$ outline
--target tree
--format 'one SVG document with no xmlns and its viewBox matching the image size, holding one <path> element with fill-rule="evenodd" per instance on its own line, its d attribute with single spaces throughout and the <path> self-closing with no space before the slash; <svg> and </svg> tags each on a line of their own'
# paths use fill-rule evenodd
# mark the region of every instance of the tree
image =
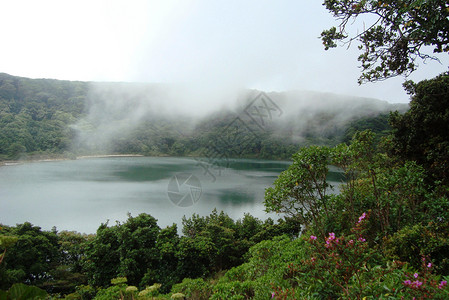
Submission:
<svg viewBox="0 0 449 300">
<path fill-rule="evenodd" d="M 328 214 L 330 208 L 328 204 L 329 200 L 328 189 L 330 186 L 327 181 L 328 167 L 330 163 L 330 149 L 327 147 L 312 146 L 307 148 L 303 148 L 298 152 L 292 156 L 293 162 L 287 170 L 281 173 L 274 183 L 274 187 L 266 188 L 265 197 L 265 206 L 267 212 L 283 213 L 296 218 L 305 226 L 311 223 L 318 225 L 319 228 L 324 229 L 321 225 L 320 217 L 322 212 Z"/>
<path fill-rule="evenodd" d="M 398 112 L 392 114 L 390 120 L 393 130 L 393 137 L 392 141 L 395 154 L 400 156 L 404 160 L 412 160 L 417 162 L 424 167 L 432 180 L 439 180 L 446 184 L 449 184 L 449 74 L 447 73 L 430 80 L 425 80 L 417 84 L 410 82 L 406 82 L 407 89 L 412 96 L 412 100 L 410 103 L 410 110 L 401 116 Z"/>
<path fill-rule="evenodd" d="M 168 226 L 160 231 L 157 237 L 156 246 L 157 253 L 158 255 L 157 264 L 147 270 L 147 272 L 142 279 L 140 283 L 141 286 L 149 286 L 155 283 L 162 284 L 161 291 L 168 292 L 172 285 L 180 281 L 180 273 L 178 269 L 178 259 L 176 255 L 179 247 L 179 243 L 180 239 L 178 235 L 177 225 L 175 223 L 171 226 Z"/>
<path fill-rule="evenodd" d="M 0 235 L 0 251 L 2 251 L 0 254 L 0 265 L 5 257 L 7 248 L 12 246 L 13 245 L 17 242 L 18 238 L 13 236 Z M 1 226 L 0 229 L 1 231 Z"/>
<path fill-rule="evenodd" d="M 7 250 L 7 254 L 4 259 L 0 270 L 1 288 L 7 287 L 13 283 L 20 282 L 24 282 L 34 284 L 39 284 L 51 278 L 50 272 L 54 266 L 58 263 L 59 257 L 58 246 L 58 239 L 55 233 L 43 231 L 37 226 L 33 226 L 31 223 L 27 222 L 10 229 L 8 234 L 15 236 L 17 238 L 17 242 Z"/>
<path fill-rule="evenodd" d="M 128 220 L 122 224 L 119 223 L 115 226 L 108 227 L 107 224 L 102 224 L 97 231 L 96 237 L 91 241 L 87 248 L 85 261 L 90 283 L 97 286 L 108 286 L 113 278 L 119 276 L 123 276 L 127 277 L 130 284 L 138 286 L 148 269 L 156 268 L 158 256 L 156 242 L 160 229 L 155 218 L 148 214 L 143 213 L 135 217 L 129 216 Z"/>
<path fill-rule="evenodd" d="M 363 53 L 357 58 L 361 62 L 362 74 L 359 79 L 359 83 L 380 80 L 399 75 L 408 75 L 417 68 L 417 58 L 425 59 L 435 59 L 437 58 L 424 52 L 423 46 L 432 46 L 435 53 L 449 52 L 449 6 L 447 0 L 325 0 L 323 4 L 340 22 L 338 29 L 334 27 L 322 32 L 321 37 L 326 50 L 337 46 L 336 42 L 340 41 L 349 45 L 354 41 L 360 42 L 359 48 Z M 360 18 L 368 24 L 359 32 L 352 34 L 348 33 L 348 24 L 352 25 Z"/>
<path fill-rule="evenodd" d="M 127 222 L 119 226 L 118 235 L 120 246 L 119 245 L 120 261 L 120 276 L 125 276 L 130 284 L 138 286 L 140 282 L 148 269 L 156 269 L 159 255 L 156 246 L 156 242 L 161 228 L 157 224 L 157 220 L 149 214 L 142 213 L 135 217 L 129 216 Z"/>
<path fill-rule="evenodd" d="M 120 244 L 118 240 L 118 226 L 114 226 L 108 227 L 108 223 L 101 224 L 97 230 L 95 238 L 88 243 L 87 247 L 84 267 L 89 278 L 89 284 L 96 286 L 105 286 L 109 285 L 112 278 L 117 277 L 119 272 L 120 258 L 119 248 Z"/>
</svg>

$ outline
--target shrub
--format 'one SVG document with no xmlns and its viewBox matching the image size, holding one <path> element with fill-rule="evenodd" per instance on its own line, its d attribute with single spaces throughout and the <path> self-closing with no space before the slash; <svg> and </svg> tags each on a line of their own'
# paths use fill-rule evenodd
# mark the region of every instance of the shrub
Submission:
<svg viewBox="0 0 449 300">
<path fill-rule="evenodd" d="M 211 292 L 211 286 L 205 281 L 201 278 L 195 279 L 185 278 L 181 283 L 175 284 L 172 288 L 172 294 L 180 293 L 184 294 L 188 298 L 196 299 L 200 300 L 205 299 L 209 299 Z"/>
</svg>

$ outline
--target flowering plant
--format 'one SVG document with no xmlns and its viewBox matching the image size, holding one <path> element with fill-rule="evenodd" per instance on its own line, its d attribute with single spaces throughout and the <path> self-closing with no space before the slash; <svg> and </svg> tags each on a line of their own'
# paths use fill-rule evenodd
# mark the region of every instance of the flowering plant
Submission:
<svg viewBox="0 0 449 300">
<path fill-rule="evenodd" d="M 369 217 L 369 213 L 363 213 L 352 229 L 352 234 L 347 236 L 341 235 L 331 232 L 323 239 L 311 234 L 304 238 L 309 246 L 309 256 L 298 263 L 289 263 L 283 278 L 291 283 L 291 288 L 285 289 L 273 287 L 272 299 L 294 299 L 315 296 L 322 298 L 364 299 L 417 299 L 447 299 L 449 295 L 449 289 L 447 289 L 447 278 L 441 280 L 439 276 L 433 274 L 434 264 L 427 258 L 423 256 L 421 269 L 417 271 L 409 268 L 408 264 L 397 261 L 385 262 L 379 251 L 369 247 L 364 235 Z"/>
</svg>

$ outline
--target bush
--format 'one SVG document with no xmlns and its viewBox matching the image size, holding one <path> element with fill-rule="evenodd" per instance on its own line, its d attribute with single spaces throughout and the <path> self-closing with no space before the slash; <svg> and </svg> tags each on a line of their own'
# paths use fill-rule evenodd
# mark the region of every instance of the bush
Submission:
<svg viewBox="0 0 449 300">
<path fill-rule="evenodd" d="M 245 299 L 252 299 L 255 295 L 255 287 L 256 283 L 253 281 L 245 281 L 241 282 L 237 281 L 231 282 L 223 282 L 216 284 L 213 288 L 213 295 L 209 298 L 214 300 L 223 299 L 228 299 L 232 300 Z"/>
<path fill-rule="evenodd" d="M 195 279 L 185 278 L 181 283 L 175 284 L 172 288 L 172 294 L 180 293 L 184 294 L 188 298 L 201 300 L 204 299 L 209 299 L 211 292 L 211 286 L 205 281 L 201 278 Z"/>
<path fill-rule="evenodd" d="M 408 226 L 397 232 L 389 238 L 385 240 L 383 248 L 385 253 L 389 258 L 408 262 L 415 268 L 419 268 L 421 264 L 421 256 L 428 257 L 436 264 L 434 271 L 440 274 L 449 274 L 449 226 L 432 222 L 425 225 L 421 224 L 417 224 L 413 226 Z"/>
</svg>

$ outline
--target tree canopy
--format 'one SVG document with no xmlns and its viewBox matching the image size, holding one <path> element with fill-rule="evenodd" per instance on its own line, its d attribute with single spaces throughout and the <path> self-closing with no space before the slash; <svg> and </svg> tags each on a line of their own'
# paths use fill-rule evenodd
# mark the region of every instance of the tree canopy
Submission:
<svg viewBox="0 0 449 300">
<path fill-rule="evenodd" d="M 431 46 L 434 53 L 440 53 L 449 52 L 449 3 L 445 0 L 325 0 L 323 4 L 340 23 L 338 28 L 334 27 L 323 31 L 321 35 L 325 49 L 336 47 L 339 41 L 350 45 L 354 40 L 359 42 L 359 48 L 362 52 L 358 59 L 361 63 L 362 73 L 359 79 L 359 83 L 381 80 L 399 75 L 408 75 L 417 68 L 417 59 L 438 59 L 431 54 L 426 53 L 424 46 Z M 349 33 L 349 28 L 359 19 L 363 19 L 363 29 L 354 33 Z"/>
<path fill-rule="evenodd" d="M 433 79 L 422 81 L 416 84 L 410 81 L 405 84 L 407 90 L 412 95 L 412 99 L 410 103 L 410 110 L 402 115 L 396 112 L 391 114 L 390 122 L 393 128 L 393 148 L 396 154 L 405 159 L 412 160 L 417 162 L 422 165 L 433 180 L 439 180 L 447 184 L 449 175 L 449 74 L 443 74 Z"/>
</svg>

